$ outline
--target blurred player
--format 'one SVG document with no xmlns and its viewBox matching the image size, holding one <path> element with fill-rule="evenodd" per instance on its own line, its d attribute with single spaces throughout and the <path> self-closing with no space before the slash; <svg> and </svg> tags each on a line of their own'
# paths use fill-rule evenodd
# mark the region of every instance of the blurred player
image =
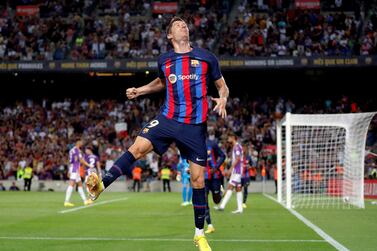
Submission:
<svg viewBox="0 0 377 251">
<path fill-rule="evenodd" d="M 228 134 L 228 141 L 232 147 L 232 158 L 231 167 L 229 171 L 231 174 L 227 189 L 225 193 L 224 197 L 219 207 L 215 207 L 216 211 L 217 210 L 223 211 L 226 205 L 230 199 L 232 194 L 233 189 L 236 188 L 237 210 L 231 212 L 234 213 L 243 213 L 242 200 L 242 193 L 241 178 L 243 170 L 243 150 L 241 144 L 237 141 L 237 137 L 234 133 Z"/>
<path fill-rule="evenodd" d="M 206 143 L 207 145 L 207 165 L 205 175 L 205 182 L 207 199 L 210 191 L 212 194 L 212 198 L 214 203 L 216 204 L 220 203 L 222 195 L 221 192 L 221 180 L 220 182 L 221 174 L 220 167 L 225 159 L 225 155 L 220 148 L 216 139 L 213 132 L 210 132 Z M 208 205 L 208 201 L 207 202 L 206 217 L 207 227 L 208 225 L 206 232 L 207 234 L 215 232 L 215 229 L 212 223 L 210 215 L 210 209 Z"/>
<path fill-rule="evenodd" d="M 73 190 L 76 183 L 78 184 L 78 192 L 84 203 L 86 205 L 92 204 L 92 203 L 91 199 L 87 200 L 82 186 L 82 183 L 79 171 L 80 167 L 80 163 L 90 168 L 94 168 L 94 166 L 89 164 L 87 161 L 85 161 L 83 157 L 80 148 L 81 148 L 83 144 L 82 140 L 78 140 L 75 145 L 69 152 L 70 167 L 69 176 L 70 178 L 69 185 L 66 191 L 66 195 L 64 205 L 66 207 L 70 207 L 74 206 L 74 204 L 70 202 L 71 195 Z"/>
<path fill-rule="evenodd" d="M 195 230 L 194 243 L 202 251 L 207 251 L 211 249 L 204 235 L 204 223 L 206 207 L 206 199 L 204 179 L 204 169 L 206 165 L 207 156 L 205 140 L 208 106 L 207 93 L 208 83 L 214 81 L 219 93 L 220 98 L 212 98 L 215 105 L 214 109 L 222 118 L 226 118 L 226 104 L 229 91 L 224 79 L 221 74 L 217 58 L 211 53 L 203 49 L 191 47 L 189 39 L 189 30 L 186 22 L 174 16 L 167 27 L 167 38 L 173 46 L 172 50 L 160 56 L 158 60 L 159 77 L 148 84 L 137 88 L 129 88 L 126 92 L 128 98 L 133 99 L 143 95 L 161 91 L 166 89 L 166 100 L 159 115 L 143 128 L 133 144 L 116 162 L 101 183 L 93 174 L 89 188 L 94 199 L 120 175 L 131 175 L 131 166 L 133 162 L 153 150 L 159 154 L 164 153 L 172 142 L 176 142 L 182 156 L 190 162 L 190 175 L 193 192 L 192 202 L 194 210 Z"/>
<path fill-rule="evenodd" d="M 102 175 L 101 166 L 98 156 L 93 153 L 93 149 L 90 147 L 86 147 L 85 150 L 85 156 L 84 158 L 87 163 L 90 163 L 88 164 L 94 167 L 92 168 L 86 166 L 85 179 L 85 184 L 87 181 L 87 179 L 89 175 L 93 172 L 96 172 L 101 179 Z"/>
<path fill-rule="evenodd" d="M 190 173 L 189 162 L 181 157 L 180 158 L 178 165 L 178 170 L 177 181 L 181 181 L 182 183 L 182 197 L 183 201 L 180 206 L 185 206 L 189 205 L 191 200 L 192 194 L 192 188 L 190 182 Z"/>
<path fill-rule="evenodd" d="M 244 209 L 247 208 L 246 201 L 247 203 L 248 193 L 248 187 L 250 184 L 250 179 L 249 170 L 251 162 L 252 161 L 250 156 L 248 153 L 248 142 L 244 142 L 242 145 L 243 151 L 243 169 L 241 179 L 241 184 L 243 188 L 243 202 L 242 206 Z"/>
</svg>

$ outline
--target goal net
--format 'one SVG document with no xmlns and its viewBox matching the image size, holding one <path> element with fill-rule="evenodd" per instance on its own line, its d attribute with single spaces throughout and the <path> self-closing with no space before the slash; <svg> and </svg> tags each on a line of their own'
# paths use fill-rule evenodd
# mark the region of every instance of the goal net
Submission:
<svg viewBox="0 0 377 251">
<path fill-rule="evenodd" d="M 332 114 L 311 115 L 293 114 L 287 113 L 283 120 L 277 124 L 277 151 L 278 181 L 278 201 L 288 208 L 344 208 L 353 206 L 364 209 L 364 165 L 366 136 L 370 122 L 375 113 Z"/>
</svg>

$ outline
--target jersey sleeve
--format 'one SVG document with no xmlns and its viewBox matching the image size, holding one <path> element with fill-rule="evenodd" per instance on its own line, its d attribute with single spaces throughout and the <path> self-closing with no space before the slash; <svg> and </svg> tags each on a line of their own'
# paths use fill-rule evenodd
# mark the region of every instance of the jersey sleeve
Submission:
<svg viewBox="0 0 377 251">
<path fill-rule="evenodd" d="M 163 70 L 162 69 L 163 64 L 162 57 L 159 57 L 158 60 L 158 77 L 163 80 L 164 78 L 165 80 L 165 75 Z"/>
<path fill-rule="evenodd" d="M 216 81 L 222 77 L 222 76 L 218 60 L 214 54 L 210 53 L 209 58 L 209 66 L 210 73 L 209 71 L 210 76 L 213 81 Z"/>
</svg>

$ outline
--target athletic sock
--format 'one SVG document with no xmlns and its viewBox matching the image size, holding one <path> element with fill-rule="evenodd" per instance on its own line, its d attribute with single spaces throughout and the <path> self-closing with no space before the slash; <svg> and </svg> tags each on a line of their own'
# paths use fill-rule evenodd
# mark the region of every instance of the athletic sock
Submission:
<svg viewBox="0 0 377 251">
<path fill-rule="evenodd" d="M 232 194 L 232 190 L 227 190 L 223 199 L 220 205 L 220 208 L 224 209 L 226 205 L 230 199 Z"/>
<path fill-rule="evenodd" d="M 83 192 L 83 187 L 78 186 L 80 187 L 78 187 L 78 192 L 80 196 L 84 202 L 86 201 L 86 197 L 84 191 Z"/>
<path fill-rule="evenodd" d="M 242 212 L 243 211 L 242 202 L 242 198 L 243 200 L 242 195 L 242 191 L 236 193 L 237 201 L 237 210 Z"/>
<path fill-rule="evenodd" d="M 193 195 L 192 199 L 194 211 L 195 225 L 196 229 L 203 230 L 207 204 L 206 199 L 205 188 L 200 188 L 202 189 L 193 189 Z"/>
<path fill-rule="evenodd" d="M 130 178 L 132 178 L 132 165 L 135 161 L 135 159 L 133 155 L 128 151 L 126 151 L 122 156 L 118 158 L 114 164 L 110 169 L 103 179 L 103 184 L 105 188 L 107 187 L 113 182 L 120 176 L 122 175 L 126 175 Z"/>
<path fill-rule="evenodd" d="M 69 202 L 70 200 L 71 195 L 73 190 L 73 187 L 69 185 L 66 191 L 66 193 L 65 202 Z"/>
</svg>

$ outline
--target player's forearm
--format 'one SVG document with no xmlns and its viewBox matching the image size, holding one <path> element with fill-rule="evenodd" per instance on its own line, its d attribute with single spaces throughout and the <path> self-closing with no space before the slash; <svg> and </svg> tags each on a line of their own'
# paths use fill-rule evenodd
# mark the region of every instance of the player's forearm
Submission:
<svg viewBox="0 0 377 251">
<path fill-rule="evenodd" d="M 166 87 L 165 86 L 163 82 L 160 78 L 156 78 L 148 84 L 137 88 L 138 90 L 139 96 L 148 94 L 161 91 L 162 90 Z"/>
<path fill-rule="evenodd" d="M 218 90 L 219 96 L 221 98 L 225 98 L 226 100 L 229 96 L 229 89 L 226 84 L 224 79 L 222 76 L 222 78 L 216 81 L 215 84 Z"/>
<path fill-rule="evenodd" d="M 83 159 L 82 160 L 81 158 L 80 163 L 88 167 L 90 167 L 92 166 Z"/>
</svg>

